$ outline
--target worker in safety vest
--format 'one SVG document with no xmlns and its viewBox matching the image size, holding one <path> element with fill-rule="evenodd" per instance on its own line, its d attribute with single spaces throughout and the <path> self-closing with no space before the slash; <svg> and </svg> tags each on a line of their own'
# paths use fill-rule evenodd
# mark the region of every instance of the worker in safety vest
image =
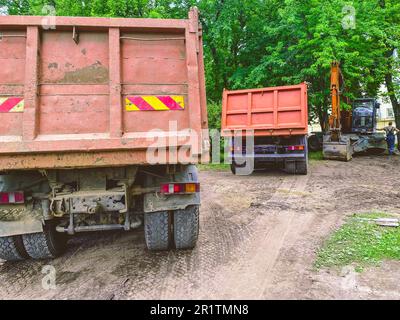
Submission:
<svg viewBox="0 0 400 320">
<path fill-rule="evenodd" d="M 384 130 L 386 133 L 386 139 L 388 147 L 389 153 L 389 155 L 392 155 L 394 153 L 395 149 L 395 139 L 396 133 L 400 132 L 400 130 L 394 126 L 392 122 L 389 122 L 388 126 L 385 127 L 381 130 Z"/>
</svg>

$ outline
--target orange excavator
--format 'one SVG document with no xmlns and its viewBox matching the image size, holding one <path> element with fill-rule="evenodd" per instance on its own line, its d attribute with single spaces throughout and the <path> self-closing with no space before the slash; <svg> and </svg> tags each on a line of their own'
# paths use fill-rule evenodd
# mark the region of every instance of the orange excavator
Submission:
<svg viewBox="0 0 400 320">
<path fill-rule="evenodd" d="M 369 153 L 378 154 L 382 153 L 386 150 L 385 135 L 376 131 L 377 120 L 377 111 L 380 105 L 375 98 L 367 98 L 355 99 L 351 111 L 347 112 L 342 111 L 340 105 L 340 98 L 341 94 L 340 87 L 340 80 L 341 74 L 339 62 L 335 61 L 331 65 L 331 87 L 332 111 L 329 120 L 329 132 L 323 135 L 323 153 L 324 159 L 347 161 L 352 159 L 353 154 L 358 154 Z"/>
</svg>

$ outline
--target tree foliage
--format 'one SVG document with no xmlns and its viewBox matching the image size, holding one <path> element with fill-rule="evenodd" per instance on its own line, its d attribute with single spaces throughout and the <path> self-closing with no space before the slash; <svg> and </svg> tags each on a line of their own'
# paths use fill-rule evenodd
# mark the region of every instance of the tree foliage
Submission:
<svg viewBox="0 0 400 320">
<path fill-rule="evenodd" d="M 323 127 L 326 122 L 330 102 L 329 79 L 329 68 L 332 60 L 337 60 L 341 62 L 345 85 L 344 94 L 345 102 L 361 96 L 377 96 L 383 83 L 389 88 L 387 95 L 392 103 L 395 112 L 397 123 L 400 123 L 399 82 L 399 61 L 396 54 L 400 41 L 400 1 L 394 0 L 273 0 L 114 0 L 0 0 L 0 6 L 5 7 L 9 14 L 21 14 L 42 15 L 43 5 L 54 5 L 57 15 L 82 16 L 131 17 L 174 18 L 186 18 L 189 8 L 195 5 L 200 8 L 203 27 L 207 90 L 209 100 L 216 102 L 211 104 L 213 117 L 219 112 L 218 105 L 224 88 L 233 89 L 295 84 L 305 81 L 309 83 L 310 111 L 310 119 L 318 119 Z"/>
</svg>

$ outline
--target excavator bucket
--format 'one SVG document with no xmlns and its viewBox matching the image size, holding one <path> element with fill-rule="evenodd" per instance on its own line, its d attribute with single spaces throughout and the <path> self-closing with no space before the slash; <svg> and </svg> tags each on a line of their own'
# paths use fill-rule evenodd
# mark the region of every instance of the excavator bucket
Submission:
<svg viewBox="0 0 400 320">
<path fill-rule="evenodd" d="M 352 158 L 353 150 L 352 152 L 352 147 L 350 139 L 342 139 L 339 141 L 332 141 L 330 135 L 326 135 L 328 136 L 324 136 L 323 149 L 323 158 L 327 160 L 329 160 L 350 161 Z"/>
</svg>

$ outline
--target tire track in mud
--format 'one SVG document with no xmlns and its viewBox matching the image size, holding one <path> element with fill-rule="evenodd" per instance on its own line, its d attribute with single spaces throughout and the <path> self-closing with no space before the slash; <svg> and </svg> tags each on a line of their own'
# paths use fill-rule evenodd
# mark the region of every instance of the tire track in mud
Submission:
<svg viewBox="0 0 400 320">
<path fill-rule="evenodd" d="M 328 214 L 327 201 L 331 192 L 322 195 L 315 192 L 319 185 L 315 186 L 315 179 L 316 174 L 313 169 L 307 178 L 298 180 L 294 189 L 301 192 L 306 191 L 304 197 L 291 197 L 296 204 L 290 214 L 290 221 L 287 226 L 287 232 L 284 241 L 274 265 L 273 270 L 264 282 L 264 291 L 257 297 L 260 299 L 266 299 L 299 298 L 304 297 L 305 289 L 312 286 L 313 280 L 309 278 L 309 273 L 312 272 L 312 258 L 315 254 L 315 247 L 318 240 L 319 234 L 328 234 L 331 226 L 341 219 L 336 215 Z M 315 203 L 315 196 L 319 196 L 321 203 Z M 323 226 L 327 230 L 320 230 Z M 339 176 L 338 181 L 343 179 Z"/>
<path fill-rule="evenodd" d="M 245 299 L 256 299 L 261 297 L 265 288 L 271 277 L 274 264 L 277 259 L 284 244 L 285 239 L 292 224 L 295 213 L 293 209 L 293 197 L 297 197 L 297 193 L 302 193 L 307 185 L 308 176 L 286 176 L 270 199 L 264 202 L 261 209 L 262 213 L 256 221 L 253 221 L 254 227 L 252 231 L 251 246 L 246 246 L 245 255 L 240 260 L 238 264 L 231 266 L 223 274 L 224 287 L 233 290 L 232 295 Z M 243 275 L 238 278 L 238 274 Z"/>
<path fill-rule="evenodd" d="M 233 191 L 239 198 L 241 193 L 237 191 L 234 186 L 227 191 L 225 187 L 220 190 L 218 185 L 213 188 L 211 183 L 209 191 L 204 191 L 203 198 L 208 200 L 203 201 L 202 212 L 206 213 L 201 215 L 201 229 L 199 242 L 195 250 L 191 252 L 180 252 L 172 251 L 168 256 L 163 258 L 162 265 L 156 277 L 158 279 L 162 279 L 156 286 L 152 286 L 150 292 L 146 291 L 145 297 L 168 299 L 174 298 L 183 299 L 193 297 L 209 299 L 212 286 L 221 287 L 222 284 L 216 276 L 222 266 L 240 256 L 236 252 L 240 251 L 242 247 L 251 241 L 251 229 L 247 226 L 248 222 L 243 223 L 231 219 L 239 215 L 235 214 L 224 205 L 221 196 Z M 143 297 L 143 293 L 136 291 L 136 293 L 130 293 L 129 297 L 139 298 Z M 143 287 L 154 278 L 151 276 L 138 286 Z M 240 216 L 247 216 L 250 207 L 242 211 Z M 228 179 L 234 180 L 234 176 L 228 175 Z M 247 186 L 241 186 L 245 194 Z M 255 216 L 249 220 L 259 218 Z"/>
<path fill-rule="evenodd" d="M 262 298 L 277 299 L 294 299 L 337 298 L 343 297 L 343 292 L 341 286 L 342 278 L 338 276 L 327 276 L 332 278 L 325 281 L 326 277 L 315 271 L 312 264 L 316 256 L 316 252 L 328 235 L 342 224 L 346 216 L 356 213 L 373 212 L 375 203 L 378 212 L 386 211 L 390 213 L 395 213 L 394 204 L 386 201 L 385 197 L 381 196 L 385 181 L 379 181 L 378 176 L 387 177 L 388 173 L 386 164 L 382 165 L 381 170 L 378 163 L 379 159 L 372 159 L 370 166 L 366 163 L 370 159 L 363 159 L 357 158 L 352 163 L 326 162 L 324 167 L 320 166 L 316 167 L 311 176 L 307 190 L 316 194 L 321 198 L 321 204 L 315 205 L 309 203 L 305 206 L 309 210 L 302 219 L 303 225 L 294 237 L 290 232 L 285 242 L 285 246 L 275 268 L 277 271 L 274 278 L 267 287 Z M 325 181 L 321 188 L 321 175 Z M 372 192 L 365 195 L 364 189 Z M 361 292 L 353 292 L 352 295 L 359 295 Z M 363 297 L 369 297 L 364 292 Z M 367 167 L 371 167 L 371 171 L 368 171 Z M 370 201 L 364 201 L 369 198 L 371 194 Z"/>
<path fill-rule="evenodd" d="M 357 182 L 358 171 L 358 165 L 350 170 L 347 168 L 348 164 L 340 162 L 326 162 L 324 167 L 321 166 L 315 167 L 310 177 L 307 189 L 307 191 L 319 197 L 320 203 L 307 202 L 307 198 L 303 200 L 304 206 L 301 217 L 297 217 L 298 223 L 294 223 L 295 227 L 293 233 L 290 233 L 286 240 L 286 246 L 276 266 L 277 273 L 275 278 L 264 292 L 263 298 L 311 298 L 313 294 L 314 283 L 318 282 L 315 276 L 315 269 L 313 269 L 313 261 L 315 260 L 317 248 L 320 247 L 326 236 L 330 234 L 344 219 L 348 212 L 341 210 L 348 199 L 338 199 L 335 195 L 345 187 Z"/>
<path fill-rule="evenodd" d="M 246 228 L 237 224 L 230 222 L 228 218 L 229 214 L 223 206 L 219 204 L 218 194 L 214 197 L 211 192 L 206 196 L 208 200 L 204 208 L 208 214 L 205 215 L 201 214 L 201 228 L 199 242 L 194 251 L 171 251 L 167 256 L 162 259 L 160 270 L 140 284 L 140 287 L 146 286 L 153 279 L 158 279 L 159 283 L 154 286 L 144 294 L 139 292 L 128 294 L 132 298 L 139 298 L 145 296 L 146 298 L 167 299 L 176 298 L 181 299 L 190 298 L 194 292 L 196 297 L 205 299 L 210 297 L 210 290 L 209 283 L 215 283 L 215 275 L 219 267 L 232 258 L 232 252 L 246 237 L 244 233 L 249 233 Z"/>
<path fill-rule="evenodd" d="M 277 227 L 274 227 L 272 232 L 270 233 L 269 238 L 264 242 L 268 243 L 268 240 L 273 240 L 270 242 L 274 243 L 268 256 L 264 257 L 264 261 L 267 261 L 267 268 L 265 272 L 265 276 L 260 278 L 262 279 L 260 289 L 254 293 L 256 299 L 262 299 L 265 294 L 266 288 L 272 279 L 274 275 L 272 271 L 284 245 L 287 240 L 289 234 L 293 226 L 293 224 L 297 213 L 293 207 L 279 222 Z M 300 176 L 295 181 L 291 181 L 289 188 L 290 191 L 287 196 L 280 201 L 295 202 L 298 198 L 297 196 L 293 196 L 292 192 L 301 193 L 305 191 L 309 180 L 309 176 Z M 297 236 L 304 228 L 307 225 L 305 221 L 300 220 L 296 225 L 295 232 L 295 240 Z M 280 197 L 276 192 L 277 201 Z M 292 232 L 292 238 L 294 235 Z"/>
<path fill-rule="evenodd" d="M 223 264 L 218 263 L 216 268 L 211 269 L 213 277 L 204 279 L 202 288 L 205 288 L 206 292 L 186 292 L 191 296 L 213 299 L 238 297 L 247 298 L 254 298 L 257 286 L 271 267 L 279 254 L 282 244 L 278 242 L 278 246 L 274 248 L 271 239 L 274 241 L 282 235 L 281 229 L 275 235 L 276 222 L 281 224 L 283 228 L 287 227 L 287 223 L 282 223 L 287 218 L 287 214 L 281 217 L 282 213 L 276 216 L 272 211 L 277 208 L 267 209 L 270 204 L 274 204 L 280 207 L 282 202 L 288 202 L 287 199 L 291 197 L 291 191 L 295 190 L 299 191 L 304 189 L 307 184 L 304 177 L 301 182 L 296 182 L 297 177 L 285 177 L 282 180 L 278 190 L 274 192 L 271 198 L 261 203 L 261 208 L 253 209 L 257 216 L 249 224 L 241 227 L 231 238 L 221 237 L 224 241 L 219 249 L 219 253 L 221 256 L 221 249 L 227 249 L 230 259 L 229 263 Z M 200 243 L 198 248 L 204 248 L 204 244 Z M 284 234 L 282 241 L 286 238 Z M 265 222 L 275 222 L 266 224 Z M 260 242 L 260 238 L 265 240 Z M 215 225 L 221 225 L 216 222 Z M 262 191 L 260 195 L 262 199 Z M 230 243 L 234 245 L 226 245 Z M 200 254 L 201 257 L 205 255 Z"/>
<path fill-rule="evenodd" d="M 41 269 L 41 263 L 35 263 L 33 264 L 27 261 L 20 262 L 16 262 L 14 263 L 6 262 L 1 266 L 0 279 L 0 299 L 18 299 L 25 296 L 23 294 L 26 288 L 30 287 L 32 278 L 37 278 L 40 273 Z"/>
</svg>

